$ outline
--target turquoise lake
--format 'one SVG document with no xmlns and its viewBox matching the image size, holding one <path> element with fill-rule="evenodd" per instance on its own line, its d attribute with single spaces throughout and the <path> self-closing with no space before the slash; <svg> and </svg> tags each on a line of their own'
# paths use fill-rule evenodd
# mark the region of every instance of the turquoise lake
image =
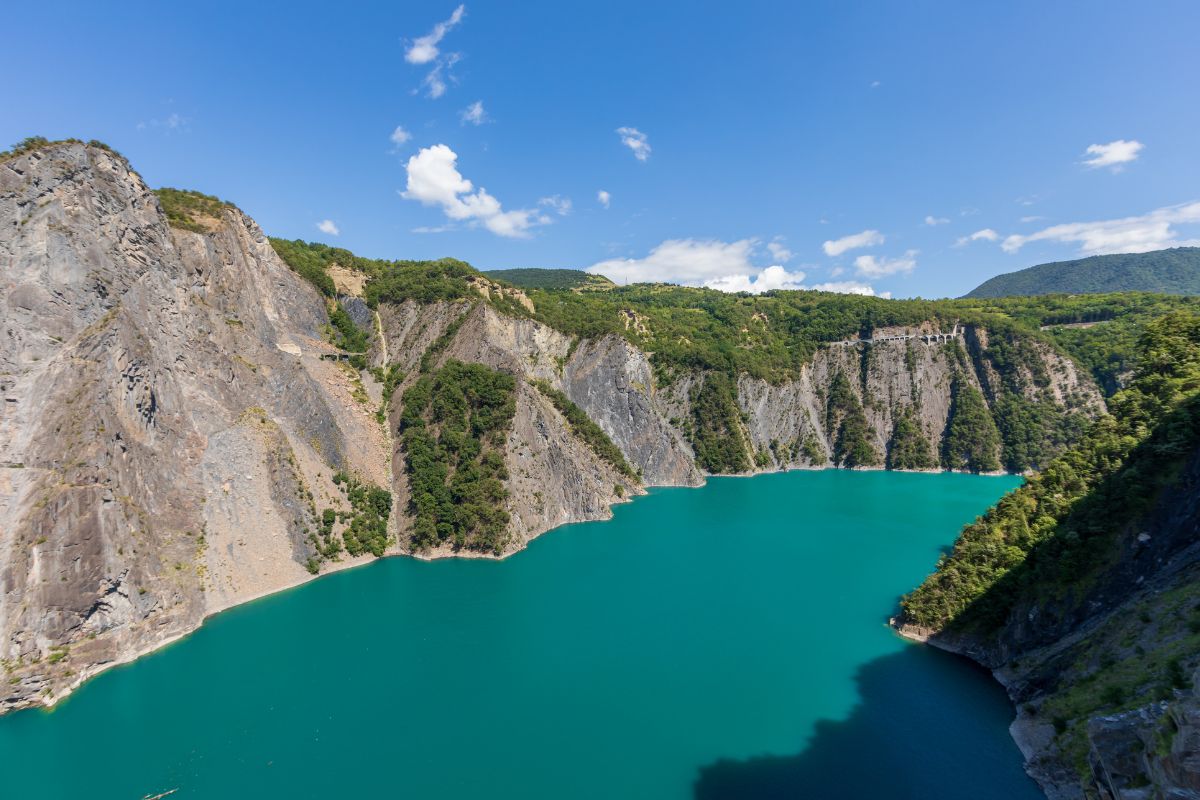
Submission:
<svg viewBox="0 0 1200 800">
<path fill-rule="evenodd" d="M 507 561 L 385 559 L 222 613 L 179 644 L 95 678 L 52 711 L 23 711 L 0 719 L 0 795 L 6 798 L 132 799 L 178 788 L 173 798 L 954 798 L 1019 800 L 1041 798 L 1006 730 L 1014 711 L 989 675 L 958 657 L 902 641 L 885 624 L 899 596 L 920 582 L 961 528 L 1019 482 L 1018 477 L 825 471 L 714 479 L 703 489 L 663 489 L 616 508 L 614 520 L 558 528 Z"/>
</svg>

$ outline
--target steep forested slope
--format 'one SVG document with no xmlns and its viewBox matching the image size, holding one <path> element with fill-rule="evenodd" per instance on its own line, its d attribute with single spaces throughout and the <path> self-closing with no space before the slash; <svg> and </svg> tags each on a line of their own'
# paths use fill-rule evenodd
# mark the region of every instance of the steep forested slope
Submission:
<svg viewBox="0 0 1200 800">
<path fill-rule="evenodd" d="M 1200 734 L 1200 716 L 1191 711 L 1194 672 L 1200 665 L 1200 400 L 1200 316 L 1175 313 L 1147 325 L 1141 340 L 1139 365 L 1133 383 L 1110 400 L 1110 414 L 1098 419 L 1081 440 L 965 530 L 929 580 L 902 601 L 901 628 L 973 657 L 1000 671 L 1021 708 L 1035 775 L 1056 794 L 1080 797 L 1085 789 L 1109 791 L 1154 785 L 1160 791 L 1185 780 L 1180 744 Z M 1181 727 L 1188 730 L 1179 744 L 1175 741 Z"/>
</svg>

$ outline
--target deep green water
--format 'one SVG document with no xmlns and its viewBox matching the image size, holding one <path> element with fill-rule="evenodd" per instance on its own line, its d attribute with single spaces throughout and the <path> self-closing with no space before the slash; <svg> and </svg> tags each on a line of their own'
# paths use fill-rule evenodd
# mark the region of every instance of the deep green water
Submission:
<svg viewBox="0 0 1200 800">
<path fill-rule="evenodd" d="M 1020 800 L 1039 797 L 1006 730 L 1013 711 L 989 676 L 956 657 L 901 641 L 884 625 L 899 595 L 919 582 L 963 525 L 1019 482 L 1015 478 L 827 471 L 712 480 L 706 488 L 660 490 L 616 509 L 615 520 L 559 528 L 506 562 L 387 560 L 325 578 L 217 616 L 185 641 L 92 680 L 52 712 L 28 711 L 0 718 L 0 797 L 134 799 L 178 787 L 173 799 L 200 798 L 954 798 Z"/>
</svg>

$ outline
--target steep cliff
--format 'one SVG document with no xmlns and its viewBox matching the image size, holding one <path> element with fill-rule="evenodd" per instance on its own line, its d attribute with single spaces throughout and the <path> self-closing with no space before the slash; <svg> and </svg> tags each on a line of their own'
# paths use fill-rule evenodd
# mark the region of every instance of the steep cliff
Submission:
<svg viewBox="0 0 1200 800">
<path fill-rule="evenodd" d="M 169 227 L 155 196 L 121 158 L 99 147 L 74 144 L 36 150 L 0 164 L 0 244 L 5 337 L 0 341 L 0 465 L 0 654 L 9 677 L 1 705 L 6 708 L 52 699 L 105 665 L 120 662 L 195 628 L 207 614 L 305 579 L 315 549 L 306 532 L 315 526 L 315 503 L 339 505 L 330 477 L 334 468 L 352 469 L 377 482 L 384 477 L 384 434 L 351 398 L 350 379 L 337 364 L 321 360 L 325 304 L 316 292 L 279 261 L 259 227 L 233 208 L 224 209 L 202 233 Z"/>
<path fill-rule="evenodd" d="M 610 516 L 612 505 L 655 485 L 699 485 L 706 474 L 842 464 L 931 468 L 959 457 L 950 444 L 966 436 L 983 458 L 968 468 L 1031 464 L 1059 448 L 1104 405 L 1095 384 L 1055 347 L 1007 329 L 994 336 L 986 324 L 867 325 L 872 309 L 837 308 L 859 335 L 779 351 L 788 320 L 757 312 L 733 332 L 742 353 L 762 348 L 787 369 L 727 368 L 706 361 L 662 360 L 668 342 L 687 340 L 658 318 L 612 302 L 613 319 L 593 324 L 555 324 L 549 309 L 579 296 L 535 297 L 485 278 L 460 262 L 390 262 L 387 273 L 365 273 L 350 254 L 326 248 L 338 265 L 280 260 L 304 249 L 274 246 L 251 219 L 216 198 L 172 190 L 157 197 L 121 157 L 100 146 L 68 142 L 32 149 L 0 163 L 0 304 L 6 310 L 0 356 L 0 655 L 7 677 L 0 710 L 53 701 L 90 675 L 188 633 L 211 612 L 383 554 L 504 556 L 558 524 Z M 466 405 L 430 401 L 439 381 L 467 381 Z M 684 309 L 690 337 L 703 312 Z M 1040 451 L 1021 451 L 1021 436 L 1038 438 Z"/>
</svg>

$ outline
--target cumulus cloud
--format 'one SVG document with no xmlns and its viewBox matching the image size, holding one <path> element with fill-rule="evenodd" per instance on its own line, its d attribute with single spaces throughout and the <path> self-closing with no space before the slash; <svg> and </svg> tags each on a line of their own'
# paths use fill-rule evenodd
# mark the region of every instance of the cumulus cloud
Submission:
<svg viewBox="0 0 1200 800">
<path fill-rule="evenodd" d="M 457 154 L 444 144 L 423 148 L 407 161 L 407 185 L 402 197 L 416 200 L 427 206 L 439 206 L 451 221 L 482 225 L 493 233 L 504 237 L 523 238 L 529 236 L 530 227 L 551 222 L 549 218 L 533 209 L 520 209 L 504 211 L 499 201 L 482 187 L 475 189 L 474 185 L 456 169 Z"/>
<path fill-rule="evenodd" d="M 437 59 L 440 53 L 438 45 L 449 31 L 459 24 L 465 14 L 465 5 L 459 5 L 447 20 L 437 23 L 429 34 L 416 38 L 405 52 L 405 60 L 411 64 L 420 65 L 429 63 Z"/>
<path fill-rule="evenodd" d="M 790 272 L 780 265 L 771 265 L 754 274 L 732 274 L 709 280 L 704 283 L 705 287 L 727 292 L 747 292 L 757 294 L 770 290 L 801 289 L 807 288 L 802 284 L 806 274 L 801 271 Z"/>
<path fill-rule="evenodd" d="M 460 119 L 462 124 L 471 124 L 477 126 L 481 125 L 489 119 L 481 101 L 477 101 L 470 105 L 460 113 Z"/>
<path fill-rule="evenodd" d="M 599 190 L 597 193 L 597 201 L 606 209 L 610 208 L 611 196 L 607 190 Z"/>
<path fill-rule="evenodd" d="M 607 259 L 587 268 L 588 272 L 604 275 L 620 283 L 661 282 L 707 287 L 723 291 L 760 293 L 772 290 L 818 288 L 804 286 L 805 272 L 789 271 L 779 264 L 762 267 L 751 264 L 751 258 L 758 243 L 753 239 L 733 241 L 682 239 L 664 241 L 643 258 Z M 872 289 L 865 284 L 847 283 L 822 284 L 823 290 L 862 293 L 869 293 Z"/>
<path fill-rule="evenodd" d="M 1124 164 L 1135 161 L 1145 145 L 1135 140 L 1125 140 L 1121 139 L 1104 144 L 1093 144 L 1087 147 L 1085 152 L 1088 157 L 1083 161 L 1084 165 L 1090 168 L 1096 168 L 1111 167 L 1114 172 L 1121 170 Z"/>
<path fill-rule="evenodd" d="M 853 281 L 842 281 L 840 282 L 827 282 L 813 285 L 808 288 L 814 291 L 819 291 L 870 296 L 877 296 L 885 298 L 891 298 L 891 292 L 885 292 L 877 293 L 869 284 Z"/>
<path fill-rule="evenodd" d="M 566 216 L 571 213 L 573 205 L 571 200 L 556 194 L 551 196 L 541 198 L 538 202 L 540 206 L 544 206 L 549 208 L 560 216 Z"/>
<path fill-rule="evenodd" d="M 916 267 L 915 255 L 919 254 L 917 250 L 908 250 L 902 257 L 894 258 L 878 258 L 872 255 L 863 255 L 856 258 L 854 263 L 857 274 L 862 277 L 875 279 L 900 274 L 908 274 Z"/>
<path fill-rule="evenodd" d="M 1200 224 L 1200 202 L 1191 202 L 1157 209 L 1142 215 L 1102 221 L 1069 223 L 1051 226 L 1029 235 L 1010 235 L 1003 241 L 1002 246 L 1006 252 L 1015 252 L 1029 242 L 1044 241 L 1078 244 L 1080 253 L 1085 255 L 1144 252 L 1172 247 L 1200 245 L 1200 240 L 1192 239 L 1182 240 L 1173 226 Z"/>
<path fill-rule="evenodd" d="M 340 234 L 340 230 L 336 223 L 328 218 L 319 222 L 316 226 L 319 231 L 328 235 L 337 236 Z"/>
<path fill-rule="evenodd" d="M 856 234 L 850 235 L 834 240 L 824 241 L 823 246 L 824 252 L 830 256 L 835 257 L 854 249 L 859 249 L 879 245 L 885 242 L 885 237 L 878 231 L 869 229 Z"/>
<path fill-rule="evenodd" d="M 603 274 L 620 283 L 651 282 L 668 282 L 694 285 L 736 274 L 758 273 L 758 269 L 749 264 L 755 243 L 753 239 L 745 239 L 729 243 L 713 240 L 680 239 L 664 241 L 652 250 L 647 257 L 640 259 L 610 259 L 589 267 L 588 271 Z"/>
<path fill-rule="evenodd" d="M 950 222 L 949 218 L 941 217 L 935 217 L 931 215 L 927 215 L 924 219 L 924 225 L 932 227 L 945 224 Z"/>
<path fill-rule="evenodd" d="M 783 237 L 778 236 L 767 243 L 766 247 L 773 260 L 781 264 L 786 262 L 792 259 L 794 255 L 792 251 L 783 245 Z"/>
<path fill-rule="evenodd" d="M 976 241 L 988 241 L 993 242 L 999 239 L 999 235 L 994 229 L 986 228 L 977 231 L 969 235 L 958 238 L 954 245 L 960 247 Z"/>
<path fill-rule="evenodd" d="M 646 135 L 634 127 L 621 127 L 616 129 L 616 133 L 620 136 L 622 144 L 630 148 L 636 158 L 640 161 L 646 161 L 650 157 L 651 149 Z"/>
</svg>

